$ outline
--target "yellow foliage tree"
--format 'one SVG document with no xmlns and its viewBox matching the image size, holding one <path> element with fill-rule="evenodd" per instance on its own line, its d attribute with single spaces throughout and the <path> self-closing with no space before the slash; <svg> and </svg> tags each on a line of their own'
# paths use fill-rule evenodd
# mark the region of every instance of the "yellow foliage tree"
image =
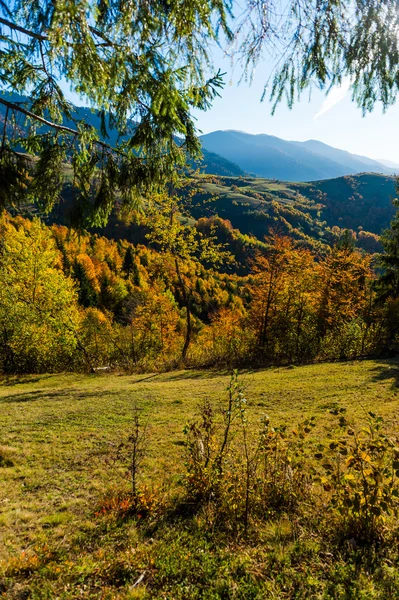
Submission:
<svg viewBox="0 0 399 600">
<path fill-rule="evenodd" d="M 60 255 L 49 230 L 36 219 L 31 222 L 22 220 L 12 220 L 4 214 L 0 221 L 0 359 L 3 371 L 8 372 L 39 371 L 68 365 L 77 344 L 76 333 L 79 323 L 79 314 L 77 306 L 77 297 L 72 280 L 64 275 L 60 267 L 61 263 Z"/>
</svg>

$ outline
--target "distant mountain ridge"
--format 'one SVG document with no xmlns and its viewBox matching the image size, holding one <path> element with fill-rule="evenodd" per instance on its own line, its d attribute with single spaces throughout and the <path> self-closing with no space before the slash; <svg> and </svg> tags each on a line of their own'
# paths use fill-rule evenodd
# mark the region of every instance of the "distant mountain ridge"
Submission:
<svg viewBox="0 0 399 600">
<path fill-rule="evenodd" d="M 201 136 L 201 141 L 204 150 L 215 153 L 236 164 L 240 168 L 254 176 L 287 181 L 318 181 L 366 172 L 373 172 L 392 176 L 397 170 L 386 164 L 367 157 L 356 155 L 340 149 L 335 148 L 316 140 L 311 140 L 304 142 L 289 141 L 265 134 L 249 134 L 241 131 L 231 130 L 220 130 Z"/>
<path fill-rule="evenodd" d="M 396 172 L 394 173 L 399 173 L 399 164 L 389 160 L 383 159 L 377 159 L 378 162 L 394 170 Z"/>
<path fill-rule="evenodd" d="M 385 159 L 380 161 L 357 155 L 335 148 L 316 140 L 310 140 L 303 142 L 285 140 L 278 137 L 265 134 L 250 134 L 236 130 L 219 130 L 202 136 L 203 161 L 189 161 L 191 166 L 203 173 L 229 177 L 250 175 L 264 178 L 300 182 L 317 181 L 368 172 L 392 175 L 399 173 L 399 165 Z M 73 106 L 73 117 L 79 120 L 83 119 L 97 130 L 101 130 L 101 117 L 89 108 Z M 29 97 L 0 92 L 8 100 L 25 103 L 28 108 L 31 103 Z M 116 129 L 108 128 L 106 141 L 113 146 L 120 138 Z M 75 122 L 65 118 L 64 125 L 75 128 Z M 0 105 L 0 122 L 4 120 L 5 107 Z"/>
<path fill-rule="evenodd" d="M 238 165 L 215 153 L 207 151 L 204 147 L 202 161 L 189 161 L 191 167 L 207 174 L 213 174 L 223 176 L 242 176 L 246 174 Z M 74 119 L 79 120 L 84 120 L 89 124 L 99 131 L 101 130 L 101 118 L 99 114 L 87 107 L 81 107 L 73 106 L 72 111 Z M 6 99 L 12 102 L 21 103 L 29 107 L 31 103 L 29 98 L 18 94 L 4 93 L 0 92 L 0 96 L 2 95 Z M 107 128 L 107 136 L 104 140 L 111 145 L 117 144 L 124 136 L 120 137 L 116 129 L 111 128 Z M 76 126 L 75 121 L 65 118 L 63 124 L 68 127 L 75 128 Z M 4 122 L 5 107 L 0 104 L 0 123 Z"/>
</svg>

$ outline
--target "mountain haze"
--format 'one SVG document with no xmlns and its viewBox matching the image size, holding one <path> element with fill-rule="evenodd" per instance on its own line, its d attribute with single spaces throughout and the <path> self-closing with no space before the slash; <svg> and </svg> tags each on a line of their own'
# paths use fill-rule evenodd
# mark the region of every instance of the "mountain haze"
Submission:
<svg viewBox="0 0 399 600">
<path fill-rule="evenodd" d="M 399 164 L 389 160 L 383 159 L 377 159 L 379 163 L 380 163 L 392 169 L 397 173 L 399 172 Z"/>
<path fill-rule="evenodd" d="M 192 168 L 197 169 L 203 173 L 224 176 L 241 176 L 245 175 L 244 170 L 226 158 L 208 151 L 204 147 L 203 152 L 203 159 L 200 161 L 189 161 Z M 72 119 L 64 118 L 63 123 L 64 126 L 76 129 L 77 122 L 83 121 L 95 128 L 97 131 L 101 131 L 102 125 L 102 120 L 100 114 L 87 107 L 72 106 L 71 111 Z M 133 133 L 135 123 L 131 122 L 126 133 L 121 136 L 116 129 L 109 125 L 109 120 L 106 116 L 105 120 L 107 127 L 106 136 L 100 136 L 104 141 L 113 146 L 127 138 L 128 135 Z M 0 97 L 2 96 L 9 101 L 24 105 L 29 109 L 31 108 L 31 102 L 29 98 L 18 94 L 0 93 Z M 6 109 L 4 105 L 0 105 L 0 123 L 4 122 Z M 26 126 L 24 120 L 20 119 L 18 125 L 21 130 Z M 41 130 L 45 131 L 50 129 L 42 125 Z"/>
<path fill-rule="evenodd" d="M 249 174 L 258 177 L 288 181 L 318 181 L 366 172 L 372 172 L 392 175 L 399 172 L 399 166 L 387 160 L 379 162 L 369 158 L 352 154 L 346 151 L 335 148 L 316 140 L 309 140 L 305 142 L 288 141 L 275 136 L 264 134 L 255 135 L 235 130 L 220 130 L 201 136 L 203 155 L 202 161 L 189 161 L 192 168 L 197 169 L 202 173 L 223 176 L 244 176 Z M 66 127 L 76 128 L 77 122 L 83 121 L 101 132 L 102 120 L 100 114 L 87 107 L 71 106 L 72 119 L 64 118 L 63 123 Z M 106 114 L 107 133 L 104 139 L 113 146 L 133 133 L 135 125 L 133 121 L 128 125 L 128 130 L 121 135 L 116 129 L 111 126 Z M 32 101 L 27 97 L 17 94 L 1 93 L 8 101 L 24 104 L 29 110 Z M 0 104 L 0 122 L 4 121 L 5 107 Z M 18 126 L 23 129 L 26 123 L 20 119 Z M 41 130 L 47 130 L 44 125 Z"/>
<path fill-rule="evenodd" d="M 346 151 L 334 148 L 316 140 L 311 140 L 304 142 L 287 141 L 277 137 L 264 134 L 255 135 L 233 130 L 217 131 L 201 136 L 202 143 L 204 150 L 216 153 L 237 164 L 240 168 L 254 176 L 289 181 L 314 181 L 328 179 L 365 172 L 372 172 L 391 175 L 395 172 L 391 167 L 369 158 L 352 154 Z"/>
</svg>

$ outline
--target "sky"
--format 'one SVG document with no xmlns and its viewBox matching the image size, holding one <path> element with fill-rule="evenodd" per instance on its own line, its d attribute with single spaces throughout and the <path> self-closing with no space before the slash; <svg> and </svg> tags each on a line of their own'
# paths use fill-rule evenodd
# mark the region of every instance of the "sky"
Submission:
<svg viewBox="0 0 399 600">
<path fill-rule="evenodd" d="M 265 60 L 258 65 L 251 85 L 244 81 L 240 82 L 242 71 L 238 65 L 232 66 L 230 59 L 225 57 L 220 48 L 214 48 L 213 55 L 215 71 L 219 68 L 225 73 L 225 86 L 221 92 L 221 97 L 214 100 L 212 108 L 205 112 L 196 110 L 197 128 L 204 134 L 218 130 L 234 129 L 254 134 L 263 133 L 294 141 L 318 140 L 334 147 L 371 158 L 389 160 L 399 164 L 399 101 L 383 113 L 381 106 L 376 105 L 374 111 L 363 117 L 361 111 L 351 99 L 349 81 L 345 81 L 341 88 L 335 88 L 326 96 L 325 92 L 314 89 L 310 97 L 307 90 L 290 110 L 284 101 L 278 106 L 275 115 L 271 115 L 271 103 L 267 100 L 261 102 L 262 93 L 270 71 L 270 64 Z M 74 94 L 69 93 L 70 98 L 76 105 L 81 105 L 83 101 Z"/>
<path fill-rule="evenodd" d="M 335 88 L 326 96 L 325 92 L 314 89 L 309 100 L 309 94 L 306 90 L 299 102 L 290 110 L 284 101 L 278 106 L 274 116 L 271 115 L 271 104 L 267 101 L 261 102 L 261 97 L 268 75 L 268 63 L 264 62 L 258 65 L 252 85 L 245 82 L 239 83 L 241 72 L 239 67 L 232 68 L 230 60 L 223 57 L 222 53 L 218 51 L 214 55 L 215 66 L 227 72 L 225 78 L 226 84 L 220 98 L 216 98 L 211 109 L 206 112 L 196 111 L 197 126 L 204 134 L 216 130 L 235 129 L 254 134 L 264 133 L 277 136 L 287 140 L 303 141 L 314 139 L 344 150 L 376 159 L 385 159 L 399 163 L 399 102 L 389 108 L 384 114 L 380 106 L 376 106 L 373 112 L 363 117 L 361 111 L 351 99 L 348 80 L 341 88 Z"/>
</svg>

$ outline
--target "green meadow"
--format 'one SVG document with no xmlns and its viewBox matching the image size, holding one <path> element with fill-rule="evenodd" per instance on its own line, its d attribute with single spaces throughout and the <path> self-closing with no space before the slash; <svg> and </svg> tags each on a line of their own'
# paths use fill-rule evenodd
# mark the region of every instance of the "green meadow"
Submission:
<svg viewBox="0 0 399 600">
<path fill-rule="evenodd" d="M 251 539 L 229 535 L 204 525 L 204 517 L 181 515 L 172 520 L 160 511 L 148 518 L 119 516 L 103 508 L 129 489 L 124 466 L 118 461 L 117 448 L 131 430 L 134 405 L 148 425 L 148 449 L 140 480 L 150 496 L 162 497 L 166 504 L 179 492 L 184 466 L 184 425 L 197 414 L 199 404 L 207 398 L 217 406 L 223 403 L 230 377 L 228 372 L 184 371 L 150 375 L 44 375 L 3 378 L 0 390 L 0 474 L 1 480 L 0 503 L 0 597 L 11 598 L 366 598 L 399 597 L 396 544 L 393 539 L 372 568 L 368 558 L 346 556 L 347 546 L 329 548 L 316 533 L 298 532 L 285 514 L 259 525 Z M 266 413 L 276 425 L 284 423 L 291 427 L 311 416 L 316 424 L 310 435 L 310 444 L 330 438 L 335 426 L 330 412 L 345 407 L 347 418 L 361 426 L 370 410 L 380 414 L 391 431 L 397 425 L 399 366 L 397 360 L 373 360 L 271 369 L 240 374 L 248 405 L 248 417 L 254 429 Z"/>
</svg>

